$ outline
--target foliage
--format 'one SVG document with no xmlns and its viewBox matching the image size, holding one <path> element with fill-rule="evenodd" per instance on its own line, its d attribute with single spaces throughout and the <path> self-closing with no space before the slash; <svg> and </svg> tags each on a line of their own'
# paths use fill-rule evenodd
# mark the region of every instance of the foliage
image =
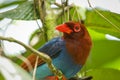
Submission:
<svg viewBox="0 0 120 80">
<path fill-rule="evenodd" d="M 105 68 L 107 69 L 104 68 L 100 69 L 102 68 L 99 68 L 91 70 L 90 71 L 86 73 L 86 75 L 90 75 L 91 76 L 92 74 L 93 78 L 92 80 L 119 80 L 120 78 L 119 74 L 120 76 L 120 71 L 115 69 Z"/>
<path fill-rule="evenodd" d="M 26 0 L 4 0 L 0 2 L 0 8 L 8 7 L 9 6 L 22 3 L 23 2 L 28 1 Z"/>
<path fill-rule="evenodd" d="M 46 26 L 46 28 L 48 31 L 41 33 L 43 32 L 39 32 L 40 38 L 39 42 L 33 47 L 37 49 L 40 46 L 45 43 L 45 38 L 41 38 L 43 37 L 45 36 L 44 33 L 46 33 L 50 40 L 53 36 L 54 37 L 55 32 L 54 31 L 54 26 L 62 23 L 69 20 L 73 20 L 77 21 L 79 20 L 83 20 L 92 38 L 93 42 L 93 47 L 91 51 L 91 53 L 88 59 L 86 64 L 80 72 L 78 73 L 79 75 L 84 74 L 93 76 L 93 80 L 119 80 L 120 78 L 120 57 L 119 53 L 120 53 L 119 49 L 120 47 L 120 41 L 118 40 L 110 40 L 106 38 L 106 34 L 109 34 L 116 37 L 120 38 L 120 22 L 119 24 L 120 18 L 120 14 L 115 13 L 108 11 L 100 9 L 96 9 L 114 24 L 118 27 L 117 28 L 106 21 L 106 20 L 93 10 L 90 10 L 79 7 L 77 7 L 74 5 L 73 4 L 71 8 L 69 8 L 69 16 L 67 9 L 64 13 L 62 12 L 63 8 L 60 8 L 62 7 L 56 9 L 52 8 L 52 9 L 47 8 L 50 12 L 51 13 L 47 13 L 46 22 L 44 26 Z M 20 5 L 16 8 L 12 10 L 1 13 L 0 12 L 0 17 L 1 21 L 3 18 L 10 18 L 14 20 L 34 20 L 39 19 L 40 15 L 36 14 L 36 17 L 38 18 L 35 18 L 33 1 L 19 0 L 17 0 L 21 2 L 20 3 L 15 0 L 12 1 L 14 2 L 10 3 L 12 2 L 7 3 L 6 0 L 4 3 L 8 5 L 1 5 L 0 8 L 2 8 L 5 6 L 11 5 L 13 4 L 11 3 L 16 3 Z M 33 34 L 31 38 L 31 41 L 35 36 L 36 34 Z M 57 10 L 58 14 L 54 14 L 53 12 Z M 50 3 L 49 6 L 53 3 L 49 2 Z M 43 27 L 42 30 L 44 30 Z M 2 76 L 1 78 L 3 78 Z"/>
<path fill-rule="evenodd" d="M 33 13 L 34 13 L 33 7 L 34 9 L 33 4 L 33 2 L 32 1 L 28 1 L 26 2 L 21 3 L 16 9 L 15 7 L 15 9 L 4 12 L 1 14 L 0 15 L 0 19 L 6 18 L 10 18 L 16 20 L 30 20 L 34 19 Z"/>
<path fill-rule="evenodd" d="M 86 26 L 90 27 L 90 28 L 95 30 L 96 31 L 103 33 L 109 34 L 120 38 L 120 28 L 119 24 L 120 26 L 119 20 L 120 22 L 120 14 L 114 13 L 109 11 L 101 10 L 98 9 L 98 11 L 102 14 L 113 23 L 119 28 L 115 29 L 117 28 L 106 21 L 106 20 L 93 10 L 87 10 L 86 14 L 86 18 L 85 22 Z"/>
<path fill-rule="evenodd" d="M 9 80 L 7 79 L 12 80 L 17 80 L 19 79 L 22 80 L 20 79 L 25 80 L 32 80 L 32 78 L 27 72 L 20 68 L 21 67 L 17 65 L 10 60 L 4 57 L 0 56 L 0 66 L 1 64 L 0 69 L 1 73 L 0 76 L 0 80 Z M 3 76 L 4 76 L 4 77 L 3 78 Z"/>
</svg>

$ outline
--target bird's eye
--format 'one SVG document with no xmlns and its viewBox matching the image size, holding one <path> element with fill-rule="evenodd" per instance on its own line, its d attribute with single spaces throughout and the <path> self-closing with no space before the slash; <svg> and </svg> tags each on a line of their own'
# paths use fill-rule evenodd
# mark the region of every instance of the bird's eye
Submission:
<svg viewBox="0 0 120 80">
<path fill-rule="evenodd" d="M 77 32 L 79 32 L 81 30 L 79 25 L 75 25 L 74 27 L 74 31 Z"/>
</svg>

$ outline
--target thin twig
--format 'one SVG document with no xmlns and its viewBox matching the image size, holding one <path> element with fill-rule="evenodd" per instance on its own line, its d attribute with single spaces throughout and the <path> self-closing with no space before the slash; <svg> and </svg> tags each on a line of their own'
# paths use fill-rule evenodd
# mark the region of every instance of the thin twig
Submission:
<svg viewBox="0 0 120 80">
<path fill-rule="evenodd" d="M 46 12 L 45 1 L 43 0 L 39 0 L 34 3 L 38 4 L 38 8 L 40 16 L 40 18 L 43 24 L 45 20 Z"/>
<path fill-rule="evenodd" d="M 69 5 L 65 7 L 64 8 L 65 12 L 71 9 L 72 7 L 73 9 L 74 4 L 70 4 L 72 5 Z M 63 15 L 63 11 L 61 11 L 59 16 L 62 16 Z"/>
<path fill-rule="evenodd" d="M 68 9 L 67 12 L 67 16 L 69 22 L 70 19 L 70 10 Z"/>
<path fill-rule="evenodd" d="M 75 15 L 76 10 L 74 10 L 73 14 L 72 19 L 72 21 Z"/>
<path fill-rule="evenodd" d="M 89 7 L 90 7 L 97 13 L 104 19 L 113 26 L 119 31 L 117 32 L 120 32 L 120 28 L 108 19 L 96 9 L 92 7 L 92 6 L 89 0 L 87 0 L 89 5 Z"/>
<path fill-rule="evenodd" d="M 75 8 L 77 15 L 79 21 L 81 21 L 80 14 L 79 15 L 76 5 Z"/>
<path fill-rule="evenodd" d="M 37 24 L 40 31 L 43 32 L 42 29 L 37 20 L 38 19 L 37 15 L 38 17 L 37 12 L 36 8 L 37 9 L 35 2 L 37 1 L 35 0 L 34 1 L 34 7 L 33 5 L 34 9 L 34 18 Z"/>
<path fill-rule="evenodd" d="M 20 55 L 19 56 L 15 56 L 18 58 L 24 62 L 25 62 L 27 66 L 30 73 L 32 73 L 31 70 L 33 70 L 32 66 L 29 60 L 24 57 L 25 56 Z"/>
<path fill-rule="evenodd" d="M 69 6 L 68 5 L 69 0 L 66 0 L 65 5 L 65 6 Z"/>
<path fill-rule="evenodd" d="M 10 37 L 6 37 L 0 36 L 1 41 L 2 40 L 6 40 L 10 42 L 14 42 L 19 44 L 23 46 L 28 50 L 30 50 L 30 51 L 35 53 L 35 54 L 39 55 L 41 59 L 42 59 L 46 62 L 51 63 L 51 58 L 47 55 L 44 53 L 40 52 L 36 50 L 30 46 L 27 45 L 22 42 Z"/>
<path fill-rule="evenodd" d="M 34 68 L 33 75 L 33 80 L 37 80 L 35 78 L 37 68 L 37 64 L 38 62 L 39 56 L 37 56 Z"/>
<path fill-rule="evenodd" d="M 65 7 L 69 6 L 68 5 L 68 1 L 70 0 L 61 0 L 62 6 L 63 16 L 64 18 L 63 22 L 66 22 L 67 20 L 67 15 L 65 13 Z M 69 10 L 68 8 L 67 10 Z"/>
<path fill-rule="evenodd" d="M 60 4 L 55 2 L 54 5 L 55 5 L 61 8 L 63 6 Z"/>
<path fill-rule="evenodd" d="M 46 13 L 47 15 L 46 10 L 46 1 L 44 0 L 37 0 L 36 5 L 38 2 L 38 9 L 40 16 L 41 21 L 43 24 L 44 36 L 45 41 L 47 42 L 48 40 L 48 33 L 47 35 L 48 30 L 46 26 L 46 22 L 45 24 L 46 18 Z"/>
<path fill-rule="evenodd" d="M 63 20 L 63 24 L 66 20 L 65 9 L 66 6 L 65 5 L 63 1 L 64 0 L 61 0 L 62 6 L 62 10 L 64 19 Z"/>
</svg>

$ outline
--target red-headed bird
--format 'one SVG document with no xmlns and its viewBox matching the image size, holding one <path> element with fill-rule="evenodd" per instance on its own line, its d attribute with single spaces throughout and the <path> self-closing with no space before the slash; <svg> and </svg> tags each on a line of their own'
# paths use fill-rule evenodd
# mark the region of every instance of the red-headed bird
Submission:
<svg viewBox="0 0 120 80">
<path fill-rule="evenodd" d="M 39 49 L 40 52 L 43 52 L 47 54 L 52 58 L 53 62 L 53 63 L 56 67 L 58 69 L 62 71 L 65 77 L 68 79 L 72 77 L 82 68 L 85 63 L 88 56 L 89 55 L 92 44 L 92 42 L 89 34 L 87 30 L 84 25 L 79 22 L 70 21 L 63 24 L 57 26 L 56 29 L 57 30 L 64 33 L 62 37 L 58 37 L 51 40 L 44 45 L 40 48 Z M 52 77 L 48 77 L 51 76 L 53 76 L 53 74 L 48 67 L 46 63 L 44 63 L 40 58 L 38 61 L 38 64 L 36 72 L 36 78 L 39 80 L 46 78 L 47 77 L 52 79 L 48 79 L 50 80 L 53 80 Z M 31 63 L 34 68 L 35 61 L 36 59 L 36 55 L 35 54 L 31 54 L 28 58 L 28 59 Z M 21 66 L 25 69 L 28 70 L 28 68 L 26 64 L 24 63 L 23 62 Z M 58 78 L 54 79 L 57 80 L 57 79 Z M 65 78 L 63 79 L 64 80 L 65 80 Z"/>
</svg>

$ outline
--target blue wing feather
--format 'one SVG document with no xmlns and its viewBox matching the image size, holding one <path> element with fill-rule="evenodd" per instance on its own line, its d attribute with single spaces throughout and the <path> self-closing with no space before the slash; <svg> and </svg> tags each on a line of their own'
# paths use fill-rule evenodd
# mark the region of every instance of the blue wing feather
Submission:
<svg viewBox="0 0 120 80">
<path fill-rule="evenodd" d="M 63 46 L 64 46 L 64 42 L 60 37 L 56 37 L 58 38 L 55 38 L 49 41 L 39 49 L 38 50 L 47 54 L 51 57 L 55 56 L 56 55 L 61 51 Z"/>
</svg>

